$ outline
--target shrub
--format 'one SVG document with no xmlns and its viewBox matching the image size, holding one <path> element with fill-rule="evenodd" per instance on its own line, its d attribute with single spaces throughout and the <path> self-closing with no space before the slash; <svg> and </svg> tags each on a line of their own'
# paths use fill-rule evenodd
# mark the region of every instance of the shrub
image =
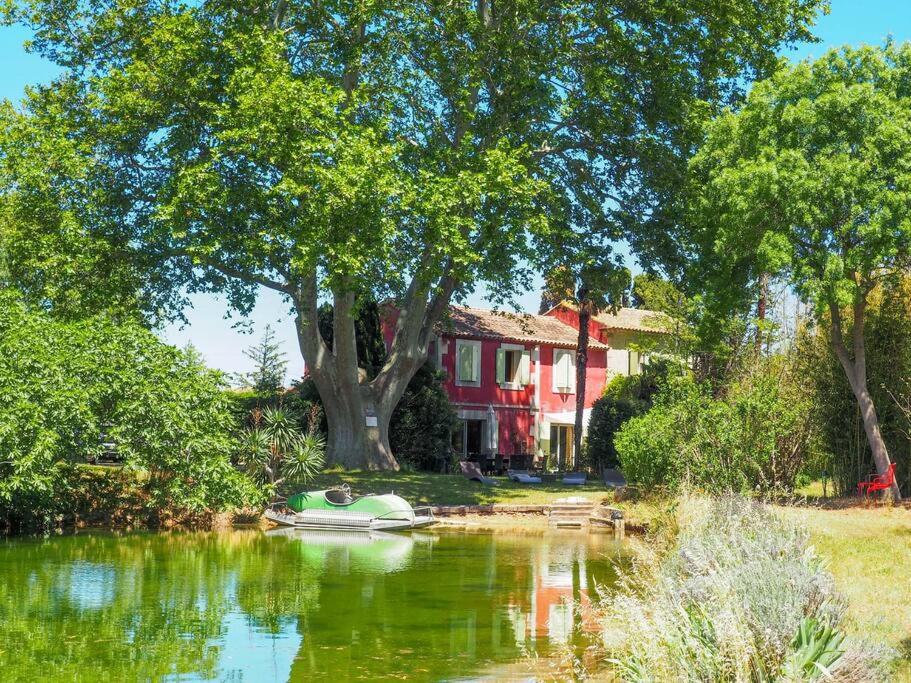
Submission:
<svg viewBox="0 0 911 683">
<path fill-rule="evenodd" d="M 588 465 L 596 469 L 618 467 L 619 459 L 614 442 L 614 437 L 628 420 L 644 413 L 651 407 L 653 398 L 662 384 L 666 383 L 668 376 L 672 374 L 679 374 L 680 368 L 672 363 L 658 359 L 644 368 L 643 374 L 630 376 L 619 375 L 613 378 L 606 386 L 602 396 L 594 402 L 588 426 L 585 447 L 585 459 Z"/>
<path fill-rule="evenodd" d="M 643 551 L 631 571 L 623 577 L 619 590 L 602 601 L 608 658 L 622 681 L 887 681 L 891 655 L 886 649 L 845 638 L 845 601 L 834 589 L 834 582 L 809 544 L 807 533 L 756 503 L 735 497 L 715 500 L 688 498 L 677 509 L 676 537 L 664 539 L 666 553 Z"/>
<path fill-rule="evenodd" d="M 648 410 L 648 403 L 639 400 L 609 396 L 603 396 L 594 402 L 589 422 L 585 450 L 587 463 L 594 468 L 616 468 L 619 464 L 619 458 L 614 443 L 614 436 L 628 420 L 642 414 Z"/>
<path fill-rule="evenodd" d="M 0 417 L 0 517 L 21 524 L 36 524 L 67 511 L 70 483 L 67 466 L 101 454 L 103 441 L 114 441 L 126 468 L 148 473 L 143 479 L 150 506 L 173 506 L 198 511 L 209 508 L 220 509 L 257 501 L 260 495 L 250 481 L 233 467 L 228 456 L 233 449 L 233 421 L 225 395 L 222 374 L 206 369 L 195 353 L 169 347 L 136 323 L 116 323 L 103 317 L 77 322 L 58 322 L 41 313 L 28 310 L 11 293 L 0 293 L 0 393 L 6 401 Z"/>
<path fill-rule="evenodd" d="M 673 489 L 690 486 L 713 492 L 792 491 L 806 455 L 810 430 L 809 407 L 790 366 L 779 359 L 761 362 L 726 387 L 721 398 L 714 398 L 705 385 L 698 385 L 687 377 L 671 379 L 657 395 L 654 406 L 649 412 L 629 420 L 615 437 L 614 443 L 627 480 L 644 486 L 666 485 Z"/>
<path fill-rule="evenodd" d="M 438 469 L 441 459 L 447 457 L 451 449 L 452 433 L 458 421 L 442 384 L 443 376 L 426 363 L 411 380 L 390 421 L 389 437 L 392 450 L 400 464 L 418 469 L 429 470 Z"/>
</svg>

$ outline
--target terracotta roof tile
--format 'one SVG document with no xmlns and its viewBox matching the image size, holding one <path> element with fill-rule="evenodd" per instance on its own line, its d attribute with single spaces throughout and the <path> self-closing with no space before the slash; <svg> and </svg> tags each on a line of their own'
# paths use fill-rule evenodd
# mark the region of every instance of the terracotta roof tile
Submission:
<svg viewBox="0 0 911 683">
<path fill-rule="evenodd" d="M 605 329 L 615 329 L 645 332 L 664 333 L 668 332 L 670 320 L 666 314 L 652 310 L 621 307 L 614 314 L 606 310 L 592 317 Z M 579 308 L 571 301 L 563 301 L 555 306 L 552 310 L 561 307 L 575 311 Z"/>
<path fill-rule="evenodd" d="M 664 313 L 643 309 L 621 308 L 615 313 L 606 311 L 594 316 L 596 321 L 608 329 L 617 329 L 647 332 L 666 332 L 668 319 Z"/>
<path fill-rule="evenodd" d="M 569 348 L 575 348 L 578 340 L 578 333 L 576 329 L 551 316 L 520 313 L 512 313 L 475 308 L 451 306 L 448 317 L 439 324 L 439 332 L 457 337 L 466 337 L 500 339 L 519 342 L 529 342 Z M 607 345 L 591 339 L 588 347 L 595 349 L 608 349 Z"/>
</svg>

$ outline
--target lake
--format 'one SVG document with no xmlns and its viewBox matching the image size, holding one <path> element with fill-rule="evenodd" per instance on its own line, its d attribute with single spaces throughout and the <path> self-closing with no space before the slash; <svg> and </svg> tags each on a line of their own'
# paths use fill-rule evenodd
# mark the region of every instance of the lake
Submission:
<svg viewBox="0 0 911 683">
<path fill-rule="evenodd" d="M 206 533 L 85 533 L 41 539 L 22 538 L 0 539 L 0 678 L 4 681 L 219 681 L 482 680 L 531 655 L 546 657 L 569 646 L 583 648 L 598 628 L 585 609 L 597 587 L 615 581 L 613 564 L 622 549 L 610 536 L 567 532 L 545 535 L 438 533 L 398 534 L 243 530 Z"/>
</svg>

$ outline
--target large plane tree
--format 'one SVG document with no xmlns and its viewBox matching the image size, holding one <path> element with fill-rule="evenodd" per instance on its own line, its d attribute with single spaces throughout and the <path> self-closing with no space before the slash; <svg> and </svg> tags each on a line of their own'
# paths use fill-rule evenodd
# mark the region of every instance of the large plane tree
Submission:
<svg viewBox="0 0 911 683">
<path fill-rule="evenodd" d="M 526 285 L 563 231 L 597 235 L 605 245 L 655 210 L 672 192 L 696 140 L 694 123 L 740 97 L 742 83 L 773 71 L 781 45 L 811 38 L 808 27 L 825 0 L 614 1 L 486 0 L 202 0 L 198 2 L 131 0 L 12 0 L 6 19 L 26 24 L 35 32 L 31 49 L 60 66 L 62 74 L 52 85 L 31 91 L 23 107 L 8 114 L 5 154 L 9 258 L 28 285 L 27 259 L 42 259 L 29 235 L 75 229 L 58 243 L 85 246 L 141 284 L 135 300 L 157 306 L 155 314 L 179 309 L 189 291 L 220 291 L 240 313 L 248 312 L 261 286 L 283 294 L 295 316 L 301 351 L 324 403 L 329 425 L 329 461 L 351 467 L 396 468 L 388 443 L 388 420 L 409 379 L 426 359 L 429 343 L 449 304 L 483 282 L 504 302 Z M 358 372 L 354 328 L 357 300 L 395 300 L 398 310 L 390 354 L 375 378 Z M 322 300 L 334 304 L 332 351 L 318 332 L 317 307 Z M 82 160 L 77 178 L 64 173 L 74 157 Z M 50 196 L 55 204 L 48 210 L 32 210 Z"/>
</svg>

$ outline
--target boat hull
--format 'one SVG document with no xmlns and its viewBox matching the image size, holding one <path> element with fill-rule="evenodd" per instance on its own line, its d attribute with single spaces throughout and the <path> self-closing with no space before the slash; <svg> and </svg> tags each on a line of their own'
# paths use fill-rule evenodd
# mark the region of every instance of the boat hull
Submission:
<svg viewBox="0 0 911 683">
<path fill-rule="evenodd" d="M 309 511 L 290 513 L 285 513 L 272 510 L 267 510 L 265 514 L 266 518 L 280 525 L 306 529 L 339 529 L 373 531 L 389 531 L 406 530 L 415 527 L 413 519 L 389 519 L 373 518 L 357 516 L 343 512 L 330 512 L 326 514 L 320 514 Z"/>
<path fill-rule="evenodd" d="M 298 528 L 395 531 L 428 526 L 435 521 L 429 508 L 414 509 L 407 501 L 393 494 L 367 495 L 352 499 L 346 490 L 320 490 L 292 495 L 281 507 L 274 506 L 266 511 L 266 517 L 277 524 Z"/>
</svg>

